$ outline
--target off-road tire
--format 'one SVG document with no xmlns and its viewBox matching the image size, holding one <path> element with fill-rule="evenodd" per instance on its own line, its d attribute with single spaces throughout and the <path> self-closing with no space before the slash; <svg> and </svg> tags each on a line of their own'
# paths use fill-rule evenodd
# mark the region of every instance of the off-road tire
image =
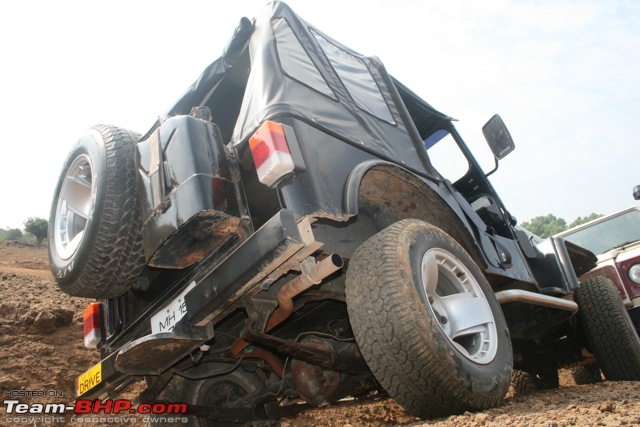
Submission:
<svg viewBox="0 0 640 427">
<path fill-rule="evenodd" d="M 511 383 L 517 395 L 524 396 L 540 390 L 551 389 L 559 388 L 559 376 L 557 370 L 550 370 L 537 375 L 532 373 L 520 370 L 514 370 L 512 377 Z"/>
<path fill-rule="evenodd" d="M 599 366 L 607 380 L 628 381 L 640 381 L 640 338 L 614 285 L 611 281 L 603 277 L 594 277 L 584 282 L 575 292 L 575 300 L 579 305 L 578 317 L 580 325 L 587 341 L 588 348 L 594 355 Z"/>
<path fill-rule="evenodd" d="M 442 230 L 420 220 L 402 220 L 381 231 L 366 241 L 357 249 L 349 263 L 346 281 L 346 300 L 350 320 L 358 346 L 374 376 L 389 395 L 411 413 L 422 418 L 440 417 L 467 411 L 480 410 L 498 405 L 510 387 L 512 369 L 512 352 L 509 334 L 502 312 L 489 285 L 480 270 L 463 248 Z M 422 268 L 426 252 L 433 249 L 448 253 L 465 267 L 482 291 L 478 298 L 485 299 L 495 324 L 495 355 L 481 364 L 475 363 L 453 344 L 437 318 L 424 286 Z"/>
<path fill-rule="evenodd" d="M 112 126 L 98 125 L 90 129 L 74 146 L 66 160 L 54 194 L 48 230 L 50 263 L 53 274 L 60 289 L 68 295 L 100 299 L 116 297 L 125 293 L 135 282 L 145 264 L 142 243 L 141 222 L 136 180 L 135 151 L 138 138 L 135 133 Z M 70 207 L 74 191 L 63 187 L 73 181 L 82 181 L 76 176 L 70 176 L 74 167 L 87 169 L 83 184 L 91 194 L 85 196 L 83 213 L 72 221 L 67 220 L 73 213 Z M 69 231 L 69 227 L 77 227 L 83 233 L 80 237 L 75 231 Z M 70 238 L 74 233 L 78 240 L 71 244 Z"/>
<path fill-rule="evenodd" d="M 213 376 L 207 379 L 197 380 L 191 380 L 175 375 L 158 397 L 157 401 L 182 403 L 210 407 L 224 412 L 227 398 L 232 401 L 238 398 L 257 391 L 264 387 L 264 383 L 255 373 L 245 372 L 241 367 L 223 376 Z M 276 424 L 275 420 L 259 419 L 244 422 L 222 421 L 214 421 L 192 415 L 182 415 L 178 418 L 188 418 L 187 425 L 199 427 L 220 427 L 224 426 L 235 427 L 268 427 Z M 229 365 L 214 363 L 206 363 L 190 369 L 188 373 L 193 376 L 205 376 L 226 369 Z M 171 423 L 163 422 L 157 423 L 147 422 L 147 426 L 180 427 L 186 424 L 181 422 Z M 266 418 L 263 411 L 252 406 L 249 402 L 246 407 L 248 411 L 258 411 L 257 418 Z"/>
<path fill-rule="evenodd" d="M 584 385 L 597 383 L 602 381 L 600 370 L 596 366 L 592 365 L 585 366 L 578 366 L 570 369 L 573 378 L 576 385 Z"/>
<path fill-rule="evenodd" d="M 512 377 L 512 385 L 515 391 L 516 395 L 521 396 L 528 395 L 534 393 L 539 390 L 535 376 L 529 372 L 518 370 L 514 370 Z"/>
</svg>

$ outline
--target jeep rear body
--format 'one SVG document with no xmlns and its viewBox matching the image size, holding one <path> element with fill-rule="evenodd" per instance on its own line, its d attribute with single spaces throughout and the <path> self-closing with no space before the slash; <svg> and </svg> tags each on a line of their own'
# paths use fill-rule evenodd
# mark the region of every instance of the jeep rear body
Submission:
<svg viewBox="0 0 640 427">
<path fill-rule="evenodd" d="M 306 23 L 280 2 L 267 7 L 253 22 L 243 19 L 221 58 L 212 63 L 177 102 L 138 143 L 138 181 L 143 217 L 143 240 L 147 265 L 134 288 L 121 297 L 101 301 L 101 382 L 88 386 L 80 377 L 77 396 L 87 399 L 115 394 L 128 382 L 145 377 L 159 385 L 203 349 L 215 348 L 218 339 L 232 339 L 224 359 L 250 357 L 260 360 L 281 376 L 286 357 L 298 358 L 321 367 L 352 373 L 356 383 L 345 394 L 375 387 L 353 346 L 320 350 L 298 342 L 299 337 L 313 330 L 349 329 L 344 300 L 344 272 L 339 270 L 363 241 L 395 222 L 407 218 L 421 219 L 442 229 L 464 247 L 482 269 L 503 308 L 513 341 L 516 367 L 531 369 L 575 363 L 584 359 L 570 325 L 577 307 L 570 298 L 579 283 L 575 276 L 593 268 L 592 254 L 557 237 L 537 243 L 519 228 L 448 117 L 432 107 L 387 73 L 380 60 L 357 54 Z M 424 141 L 442 131 L 451 136 L 470 164 L 466 173 L 453 184 L 432 166 Z M 283 314 L 275 325 L 267 324 L 279 308 L 279 291 L 304 274 L 321 283 L 291 295 L 292 310 Z M 306 266 L 311 256 L 319 266 L 314 277 Z M 273 162 L 264 174 L 259 170 L 265 162 Z M 161 389 L 152 385 L 152 395 Z"/>
</svg>

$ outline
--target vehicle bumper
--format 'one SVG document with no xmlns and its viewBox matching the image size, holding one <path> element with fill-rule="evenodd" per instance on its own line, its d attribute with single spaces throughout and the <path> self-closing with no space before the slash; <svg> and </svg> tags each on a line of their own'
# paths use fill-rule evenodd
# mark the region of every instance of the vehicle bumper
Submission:
<svg viewBox="0 0 640 427">
<path fill-rule="evenodd" d="M 196 283 L 184 297 L 186 312 L 171 331 L 146 335 L 129 342 L 105 358 L 92 368 L 100 371 L 100 380 L 91 380 L 91 368 L 76 381 L 76 396 L 85 399 L 95 399 L 118 391 L 118 387 L 133 376 L 150 375 L 159 375 L 196 348 L 213 338 L 214 334 L 212 321 L 233 309 L 235 304 L 245 295 L 251 294 L 252 289 L 261 289 L 268 286 L 279 277 L 296 266 L 323 244 L 315 241 L 308 219 L 298 219 L 292 211 L 281 210 L 218 264 L 210 269 L 205 268 L 188 281 Z M 161 312 L 165 306 L 152 314 Z"/>
</svg>

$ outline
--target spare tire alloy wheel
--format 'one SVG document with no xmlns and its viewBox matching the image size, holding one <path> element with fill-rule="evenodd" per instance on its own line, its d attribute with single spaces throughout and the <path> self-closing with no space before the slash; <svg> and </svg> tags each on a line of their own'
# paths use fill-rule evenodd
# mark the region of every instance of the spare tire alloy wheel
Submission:
<svg viewBox="0 0 640 427">
<path fill-rule="evenodd" d="M 94 298 L 111 298 L 121 295 L 133 285 L 145 264 L 142 247 L 140 214 L 138 205 L 135 164 L 136 134 L 116 127 L 99 125 L 89 130 L 76 144 L 67 158 L 55 191 L 49 222 L 49 254 L 51 269 L 60 289 L 69 295 Z"/>
<path fill-rule="evenodd" d="M 423 418 L 439 417 L 471 410 L 485 409 L 499 404 L 509 388 L 512 371 L 512 352 L 510 339 L 503 313 L 481 271 L 464 249 L 451 237 L 438 228 L 419 220 L 402 220 L 383 230 L 362 244 L 351 259 L 347 273 L 346 287 L 348 311 L 357 343 L 371 371 L 388 394 L 413 414 Z"/>
<path fill-rule="evenodd" d="M 92 168 L 90 158 L 85 154 L 80 154 L 73 162 L 64 176 L 57 204 L 54 227 L 55 227 L 55 248 L 61 259 L 68 260 L 76 251 L 84 235 L 86 226 L 92 207 L 96 188 L 93 184 Z"/>
</svg>

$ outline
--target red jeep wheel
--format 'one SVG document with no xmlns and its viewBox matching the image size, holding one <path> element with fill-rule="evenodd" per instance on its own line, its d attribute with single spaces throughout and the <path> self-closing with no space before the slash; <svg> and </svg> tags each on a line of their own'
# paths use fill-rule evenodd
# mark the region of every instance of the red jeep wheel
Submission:
<svg viewBox="0 0 640 427">
<path fill-rule="evenodd" d="M 615 287 L 611 281 L 603 277 L 598 276 L 585 281 L 575 293 L 575 299 L 579 306 L 578 317 L 581 326 L 586 337 L 589 350 L 595 355 L 597 363 L 608 380 L 640 381 L 640 338 L 622 301 Z"/>
</svg>

